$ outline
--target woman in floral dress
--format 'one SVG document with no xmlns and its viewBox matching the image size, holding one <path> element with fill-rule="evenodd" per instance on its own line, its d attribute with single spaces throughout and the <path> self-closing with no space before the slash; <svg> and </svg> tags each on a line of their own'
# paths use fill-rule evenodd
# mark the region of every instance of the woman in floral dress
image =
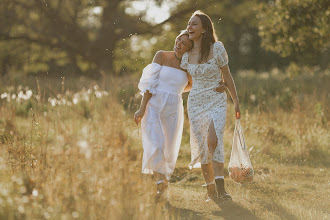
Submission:
<svg viewBox="0 0 330 220">
<path fill-rule="evenodd" d="M 223 136 L 227 110 L 227 97 L 225 92 L 218 92 L 219 82 L 223 80 L 227 87 L 235 105 L 235 117 L 240 118 L 239 104 L 236 91 L 235 85 L 228 66 L 228 57 L 223 44 L 217 40 L 212 21 L 207 15 L 200 11 L 196 11 L 189 20 L 187 30 L 189 34 L 189 39 L 193 41 L 194 45 L 193 49 L 183 55 L 181 63 L 181 67 L 187 70 L 192 78 L 193 84 L 188 99 L 188 111 L 190 126 L 191 162 L 189 166 L 192 168 L 196 163 L 201 162 L 201 167 L 207 187 L 207 201 L 212 200 L 217 202 L 223 200 L 231 200 L 231 196 L 226 193 L 224 186 L 224 151 Z"/>
<path fill-rule="evenodd" d="M 175 42 L 174 51 L 158 51 L 155 56 L 153 62 L 144 69 L 138 86 L 143 96 L 139 110 L 134 114 L 134 120 L 137 124 L 141 121 L 143 149 L 142 173 L 149 174 L 154 174 L 157 186 L 156 202 L 164 198 L 165 192 L 167 188 L 169 180 L 174 170 L 181 142 L 183 126 L 183 107 L 182 92 L 191 90 L 191 82 L 189 74 L 180 68 L 181 59 L 183 54 L 192 48 L 193 44 L 189 39 L 187 31 L 185 31 L 176 38 Z"/>
</svg>

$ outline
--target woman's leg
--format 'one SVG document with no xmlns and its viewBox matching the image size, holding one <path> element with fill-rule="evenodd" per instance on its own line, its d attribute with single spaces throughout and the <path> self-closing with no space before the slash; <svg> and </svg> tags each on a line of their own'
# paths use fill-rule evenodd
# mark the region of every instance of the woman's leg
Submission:
<svg viewBox="0 0 330 220">
<path fill-rule="evenodd" d="M 216 189 L 215 186 L 214 172 L 213 165 L 212 163 L 208 164 L 202 164 L 201 166 L 203 174 L 207 187 L 208 200 L 211 199 L 216 201 L 217 195 Z M 215 134 L 215 136 L 211 134 L 210 135 L 210 130 L 213 128 L 214 131 L 214 125 L 212 120 L 211 122 L 207 139 L 208 146 L 211 153 L 213 156 L 213 153 L 217 144 L 217 139 Z"/>
<path fill-rule="evenodd" d="M 214 173 L 215 176 L 224 176 L 224 163 L 220 163 L 215 161 L 213 161 L 213 165 Z"/>
<path fill-rule="evenodd" d="M 202 172 L 206 183 L 207 189 L 207 193 L 208 197 L 206 201 L 208 201 L 212 200 L 217 202 L 217 192 L 216 190 L 214 176 L 212 163 L 210 164 L 201 164 Z"/>
<path fill-rule="evenodd" d="M 213 119 L 210 123 L 208 131 L 208 134 L 207 141 L 209 149 L 212 155 L 212 157 L 217 146 L 218 141 L 217 136 L 216 134 Z"/>
<path fill-rule="evenodd" d="M 224 186 L 224 163 L 220 163 L 215 161 L 213 161 L 213 171 L 215 178 L 216 186 L 218 193 L 218 197 L 224 199 L 231 199 L 231 197 L 230 195 L 226 193 Z M 208 133 L 208 145 L 212 155 L 212 159 L 213 157 L 213 155 L 218 143 L 218 139 L 216 134 L 214 125 L 213 121 L 211 121 Z"/>
<path fill-rule="evenodd" d="M 166 201 L 167 197 L 166 192 L 168 186 L 168 182 L 164 174 L 159 173 L 154 171 L 154 177 L 156 182 L 156 186 L 157 192 L 155 196 L 155 202 L 158 202 L 165 199 Z"/>
<path fill-rule="evenodd" d="M 218 139 L 216 134 L 214 125 L 213 121 L 211 121 L 208 132 L 208 146 L 210 150 L 213 159 L 213 155 L 218 143 Z M 219 176 L 224 176 L 224 165 L 225 164 L 214 161 L 213 162 L 213 168 L 214 176 L 218 177 Z"/>
<path fill-rule="evenodd" d="M 168 182 L 164 174 L 159 173 L 154 171 L 153 174 L 154 172 L 154 176 L 156 183 L 158 182 L 162 182 L 161 181 L 165 183 L 167 183 Z"/>
<path fill-rule="evenodd" d="M 210 183 L 214 181 L 214 176 L 212 163 L 210 164 L 201 164 L 201 166 L 204 178 L 206 183 Z"/>
</svg>

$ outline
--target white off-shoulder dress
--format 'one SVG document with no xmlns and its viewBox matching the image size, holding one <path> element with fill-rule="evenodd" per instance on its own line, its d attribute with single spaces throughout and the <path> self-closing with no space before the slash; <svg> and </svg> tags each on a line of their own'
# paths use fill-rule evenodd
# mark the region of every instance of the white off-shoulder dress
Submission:
<svg viewBox="0 0 330 220">
<path fill-rule="evenodd" d="M 169 180 L 174 170 L 177 159 L 182 137 L 183 124 L 184 116 L 182 94 L 188 83 L 187 72 L 171 67 L 163 66 L 156 63 L 152 63 L 145 67 L 141 78 L 138 87 L 142 94 L 148 90 L 152 95 L 146 107 L 146 111 L 141 121 L 141 123 L 143 150 L 142 173 L 153 174 L 154 171 L 165 175 L 168 180 Z"/>
<path fill-rule="evenodd" d="M 220 68 L 228 64 L 228 57 L 225 48 L 221 42 L 215 42 L 213 45 L 213 58 L 204 64 L 189 64 L 188 53 L 185 53 L 182 58 L 181 64 L 181 68 L 186 69 L 192 77 L 193 85 L 188 97 L 188 113 L 190 125 L 191 162 L 188 167 L 192 168 L 197 163 L 208 164 L 214 161 L 221 163 L 224 163 L 224 149 L 223 136 L 226 119 L 227 109 L 227 96 L 225 92 L 221 93 L 212 90 L 218 86 L 219 86 L 219 82 L 222 78 L 222 76 Z M 217 145 L 212 158 L 207 142 L 208 130 L 212 121 L 213 121 L 217 137 Z"/>
</svg>

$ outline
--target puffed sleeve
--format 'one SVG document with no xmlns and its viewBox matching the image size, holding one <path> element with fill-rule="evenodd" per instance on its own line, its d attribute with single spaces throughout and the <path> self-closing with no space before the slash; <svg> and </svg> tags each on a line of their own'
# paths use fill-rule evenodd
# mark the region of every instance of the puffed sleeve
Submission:
<svg viewBox="0 0 330 220">
<path fill-rule="evenodd" d="M 188 53 L 184 53 L 182 57 L 181 63 L 180 66 L 181 68 L 186 70 L 188 67 Z"/>
<path fill-rule="evenodd" d="M 156 63 L 150 63 L 152 64 L 148 64 L 143 70 L 143 72 L 138 85 L 138 89 L 140 90 L 141 95 L 142 95 L 147 92 L 147 89 L 151 94 L 155 95 L 157 93 L 155 89 L 159 83 L 159 74 L 162 67 L 160 64 Z"/>
<path fill-rule="evenodd" d="M 214 54 L 216 58 L 217 65 L 220 67 L 222 67 L 228 64 L 228 56 L 224 46 L 222 42 L 220 41 L 216 42 L 215 41 L 214 50 Z"/>
</svg>

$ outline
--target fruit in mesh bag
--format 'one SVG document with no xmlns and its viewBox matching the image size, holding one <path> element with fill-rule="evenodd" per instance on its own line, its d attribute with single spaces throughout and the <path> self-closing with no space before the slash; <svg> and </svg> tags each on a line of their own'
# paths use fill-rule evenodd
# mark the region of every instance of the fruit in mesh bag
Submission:
<svg viewBox="0 0 330 220">
<path fill-rule="evenodd" d="M 233 167 L 231 168 L 230 169 L 230 176 L 235 182 L 240 183 L 249 182 L 253 181 L 253 170 L 250 168 L 243 168 L 237 167 Z"/>
</svg>

